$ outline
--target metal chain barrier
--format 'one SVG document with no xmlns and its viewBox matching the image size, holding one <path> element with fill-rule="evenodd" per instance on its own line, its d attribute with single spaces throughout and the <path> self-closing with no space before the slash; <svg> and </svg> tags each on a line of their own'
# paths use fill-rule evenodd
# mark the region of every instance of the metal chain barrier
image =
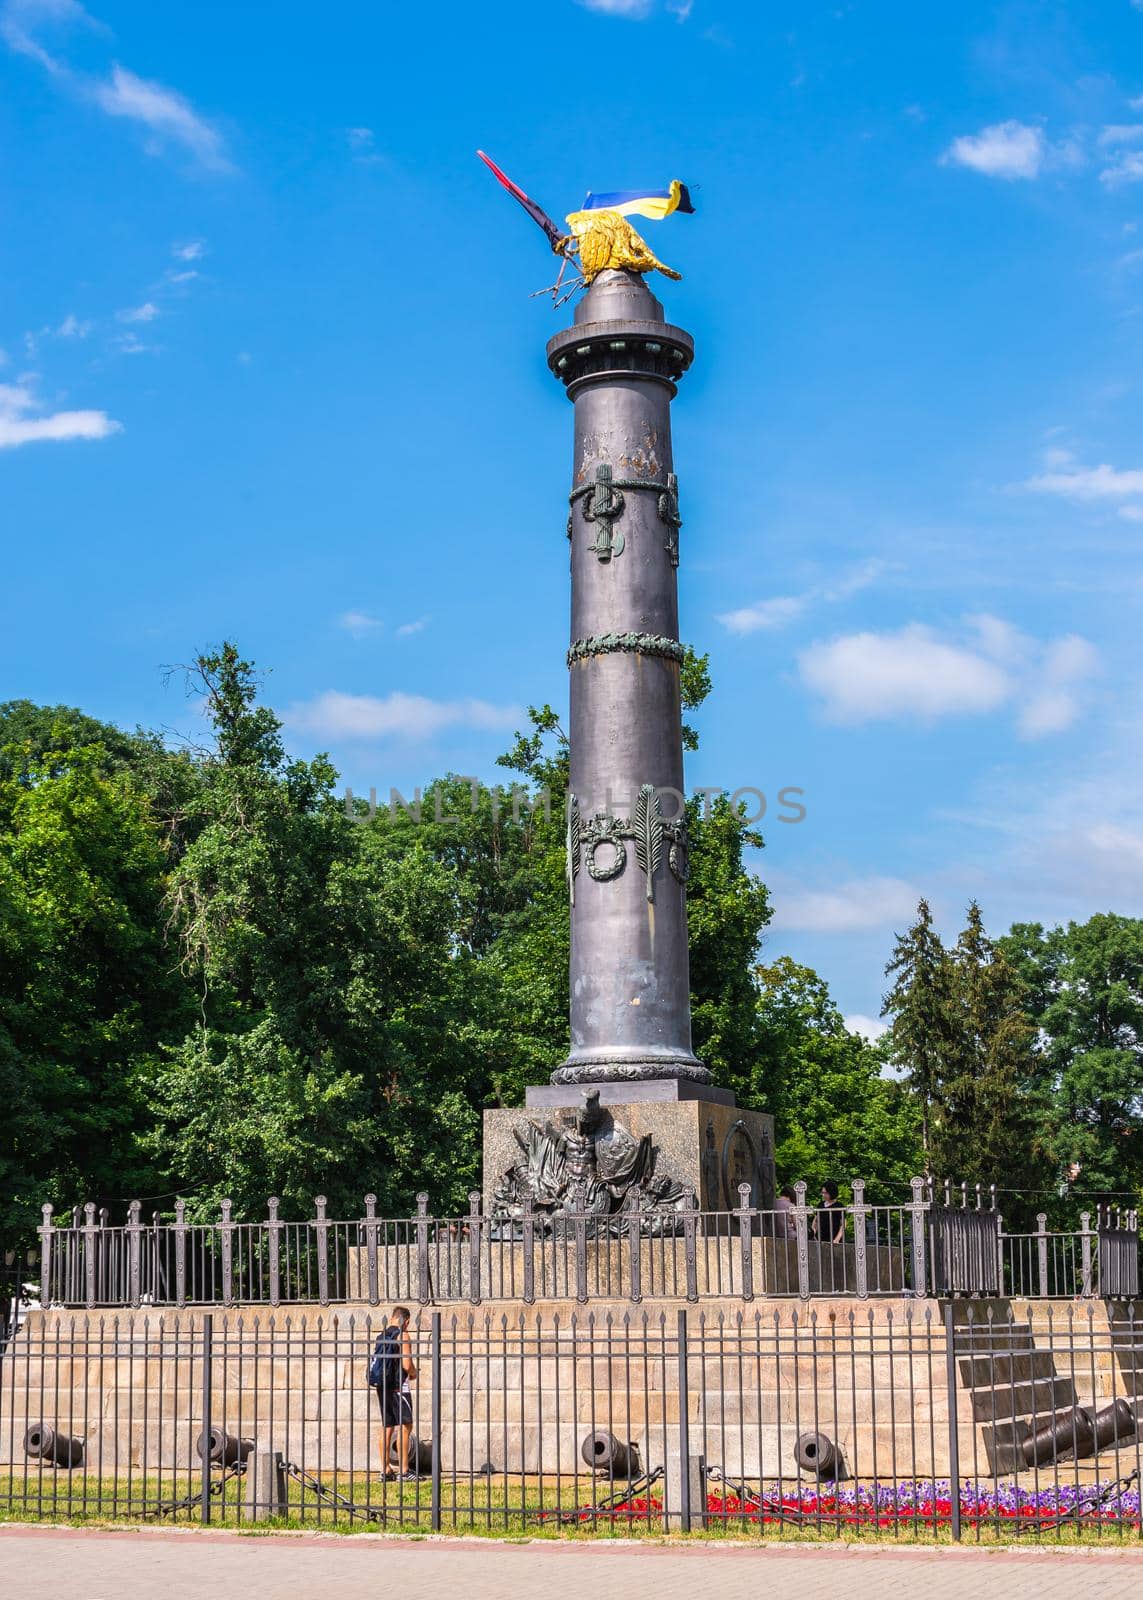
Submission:
<svg viewBox="0 0 1143 1600">
<path fill-rule="evenodd" d="M 664 1475 L 664 1467 L 657 1467 L 634 1479 L 602 1500 L 578 1507 L 573 1510 L 553 1512 L 539 1511 L 538 1520 L 553 1520 L 562 1525 L 578 1523 L 598 1516 L 629 1515 L 633 1518 L 646 1516 L 648 1512 L 635 1512 L 626 1513 L 621 1510 L 625 1503 L 647 1493 Z"/>
<path fill-rule="evenodd" d="M 283 1469 L 287 1475 L 303 1487 L 327 1502 L 347 1512 L 352 1517 L 358 1517 L 374 1523 L 384 1523 L 386 1519 L 385 1513 L 380 1508 L 369 1506 L 361 1507 L 294 1463 L 286 1460 L 283 1464 Z"/>
<path fill-rule="evenodd" d="M 153 1508 L 144 1511 L 143 1516 L 170 1516 L 184 1510 L 202 1506 L 202 1491 L 197 1487 L 193 1492 L 177 1500 L 160 1503 Z M 244 1475 L 246 1470 L 245 1460 L 228 1466 L 220 1477 L 212 1479 L 209 1489 L 210 1497 L 219 1498 L 223 1495 L 226 1483 L 230 1480 Z"/>
</svg>

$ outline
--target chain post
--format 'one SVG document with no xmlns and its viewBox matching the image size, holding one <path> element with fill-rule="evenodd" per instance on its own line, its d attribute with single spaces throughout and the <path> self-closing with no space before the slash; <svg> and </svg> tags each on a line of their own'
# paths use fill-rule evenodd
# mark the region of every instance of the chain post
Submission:
<svg viewBox="0 0 1143 1600">
<path fill-rule="evenodd" d="M 174 1241 L 175 1245 L 175 1283 L 176 1305 L 180 1309 L 186 1306 L 186 1243 L 187 1239 L 186 1206 L 184 1199 L 178 1198 L 175 1203 Z"/>
<path fill-rule="evenodd" d="M 379 1303 L 379 1274 L 376 1208 L 377 1198 L 375 1194 L 369 1192 L 364 1198 L 365 1214 L 364 1229 L 366 1241 L 367 1281 L 367 1293 L 369 1304 L 376 1307 Z"/>
<path fill-rule="evenodd" d="M 851 1184 L 853 1195 L 852 1213 L 853 1217 L 855 1260 L 855 1288 L 857 1297 L 863 1300 L 868 1298 L 868 1271 L 866 1226 L 867 1210 L 864 1196 L 865 1184 L 863 1179 L 854 1179 Z"/>
<path fill-rule="evenodd" d="M 696 1196 L 689 1196 L 682 1214 L 683 1222 L 686 1283 L 686 1297 L 689 1302 L 698 1302 L 697 1268 L 697 1244 L 698 1204 Z"/>
<path fill-rule="evenodd" d="M 53 1231 L 52 1224 L 53 1206 L 46 1202 L 41 1209 L 42 1221 L 39 1230 L 41 1241 L 41 1301 L 44 1306 L 50 1306 L 56 1303 L 56 1298 L 53 1293 L 52 1275 L 53 1271 Z"/>
<path fill-rule="evenodd" d="M 269 1302 L 272 1307 L 278 1307 L 281 1302 L 281 1261 L 280 1242 L 282 1226 L 279 1216 L 279 1208 L 280 1202 L 278 1196 L 270 1196 L 267 1202 L 268 1219 L 265 1225 L 268 1240 L 269 1288 Z"/>
<path fill-rule="evenodd" d="M 531 1191 L 524 1195 L 522 1215 L 523 1257 L 523 1297 L 526 1304 L 535 1303 L 535 1264 L 534 1259 L 535 1237 L 535 1222 Z"/>
<path fill-rule="evenodd" d="M 913 1198 L 911 1203 L 912 1225 L 912 1239 L 913 1295 L 917 1298 L 925 1298 L 928 1290 L 926 1244 L 926 1214 L 929 1208 L 928 1203 L 923 1199 L 924 1183 L 919 1176 L 910 1180 Z"/>
<path fill-rule="evenodd" d="M 223 1304 L 228 1307 L 233 1304 L 233 1235 L 236 1224 L 232 1220 L 232 1199 L 224 1198 L 221 1202 L 221 1216 L 216 1228 L 219 1234 L 222 1272 L 222 1290 Z"/>
<path fill-rule="evenodd" d="M 1039 1294 L 1040 1298 L 1048 1298 L 1048 1244 L 1046 1230 L 1047 1217 L 1045 1212 L 1039 1212 L 1037 1216 L 1037 1243 L 1038 1277 Z"/>
<path fill-rule="evenodd" d="M 481 1243 L 482 1227 L 480 1191 L 474 1190 L 469 1193 L 468 1243 L 469 1265 L 469 1296 L 471 1305 L 479 1305 L 482 1295 L 481 1272 Z"/>
<path fill-rule="evenodd" d="M 329 1222 L 327 1216 L 327 1196 L 318 1194 L 315 1198 L 315 1219 L 312 1225 L 315 1229 L 317 1257 L 318 1289 L 319 1303 L 323 1306 L 328 1306 L 330 1302 L 329 1283 L 329 1257 L 328 1240 Z"/>
<path fill-rule="evenodd" d="M 431 1286 L 429 1252 L 429 1240 L 428 1193 L 421 1192 L 416 1195 L 417 1212 L 415 1222 L 418 1293 L 418 1300 L 421 1305 L 427 1305 L 431 1299 Z"/>
<path fill-rule="evenodd" d="M 801 1299 L 808 1300 L 810 1296 L 809 1253 L 809 1235 L 808 1214 L 806 1204 L 806 1184 L 804 1180 L 798 1180 L 795 1184 L 795 1204 L 794 1211 L 797 1261 L 798 1293 Z"/>
<path fill-rule="evenodd" d="M 754 1299 L 753 1276 L 753 1221 L 755 1213 L 751 1205 L 751 1186 L 747 1183 L 740 1183 L 737 1188 L 739 1204 L 735 1211 L 738 1221 L 741 1277 L 741 1298 L 746 1302 Z"/>
</svg>

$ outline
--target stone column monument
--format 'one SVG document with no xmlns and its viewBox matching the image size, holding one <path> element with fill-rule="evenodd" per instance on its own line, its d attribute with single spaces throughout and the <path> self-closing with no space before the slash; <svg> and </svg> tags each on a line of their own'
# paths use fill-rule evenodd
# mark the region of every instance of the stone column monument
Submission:
<svg viewBox="0 0 1143 1600">
<path fill-rule="evenodd" d="M 773 1119 L 736 1109 L 732 1093 L 717 1087 L 692 1049 L 686 899 L 688 868 L 681 727 L 678 583 L 681 523 L 669 408 L 694 354 L 691 335 L 666 322 L 661 305 L 637 271 L 600 271 L 577 304 L 573 325 L 548 341 L 548 363 L 575 407 L 573 468 L 568 525 L 571 570 L 570 763 L 566 850 L 571 923 L 570 1052 L 547 1085 L 527 1090 L 526 1110 L 485 1113 L 485 1204 L 502 1215 L 516 1213 L 528 1195 L 537 1211 L 662 1212 L 697 1203 L 702 1210 L 726 1210 L 739 1203 L 738 1185 L 748 1183 L 755 1205 L 773 1204 Z"/>
</svg>

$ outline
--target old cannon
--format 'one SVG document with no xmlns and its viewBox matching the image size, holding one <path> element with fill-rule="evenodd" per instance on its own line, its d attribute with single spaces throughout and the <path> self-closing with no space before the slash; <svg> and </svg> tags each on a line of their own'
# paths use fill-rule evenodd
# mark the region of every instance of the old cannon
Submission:
<svg viewBox="0 0 1143 1600">
<path fill-rule="evenodd" d="M 58 1432 L 47 1424 L 41 1422 L 28 1428 L 24 1438 L 24 1450 L 28 1456 L 42 1459 L 55 1466 L 71 1469 L 83 1465 L 83 1441 Z"/>
<path fill-rule="evenodd" d="M 641 1469 L 637 1444 L 633 1442 L 623 1443 L 610 1432 L 599 1430 L 586 1435 L 581 1444 L 581 1456 L 585 1463 L 594 1470 L 616 1478 L 631 1479 L 640 1475 Z"/>
<path fill-rule="evenodd" d="M 1120 1398 L 1100 1410 L 1076 1406 L 1065 1412 L 1056 1414 L 1023 1441 L 1021 1448 L 1025 1464 L 1034 1467 L 1050 1464 L 1066 1453 L 1080 1459 L 1094 1454 L 1136 1431 L 1137 1422 L 1135 1414 L 1126 1400 Z"/>
<path fill-rule="evenodd" d="M 846 1476 L 841 1452 L 828 1436 L 820 1432 L 808 1432 L 799 1436 L 795 1442 L 794 1453 L 796 1463 L 802 1471 L 813 1474 L 824 1481 L 836 1481 Z"/>
<path fill-rule="evenodd" d="M 418 1438 L 414 1433 L 409 1436 L 408 1455 L 408 1465 L 410 1474 L 428 1476 L 432 1471 L 432 1450 L 430 1444 Z M 399 1468 L 400 1462 L 398 1440 L 395 1436 L 390 1443 L 389 1458 L 389 1466 Z"/>
<path fill-rule="evenodd" d="M 209 1458 L 210 1464 L 229 1468 L 244 1463 L 254 1448 L 254 1441 L 231 1435 L 220 1427 L 212 1427 L 207 1435 L 205 1430 L 199 1434 L 195 1447 L 201 1461 Z"/>
</svg>

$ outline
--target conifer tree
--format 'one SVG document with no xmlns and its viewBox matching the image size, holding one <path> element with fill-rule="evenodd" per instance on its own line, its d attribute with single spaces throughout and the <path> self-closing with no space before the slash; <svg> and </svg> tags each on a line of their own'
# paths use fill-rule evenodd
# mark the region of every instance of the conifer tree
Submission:
<svg viewBox="0 0 1143 1600">
<path fill-rule="evenodd" d="M 933 1171 L 932 1149 L 935 1117 L 941 1104 L 951 1048 L 951 1005 L 953 976 L 950 960 L 932 923 L 931 908 L 923 897 L 918 904 L 916 921 L 898 938 L 885 974 L 895 980 L 883 1000 L 882 1015 L 891 1017 L 887 1046 L 888 1056 L 916 1095 L 920 1105 L 922 1147 L 928 1172 Z"/>
</svg>

